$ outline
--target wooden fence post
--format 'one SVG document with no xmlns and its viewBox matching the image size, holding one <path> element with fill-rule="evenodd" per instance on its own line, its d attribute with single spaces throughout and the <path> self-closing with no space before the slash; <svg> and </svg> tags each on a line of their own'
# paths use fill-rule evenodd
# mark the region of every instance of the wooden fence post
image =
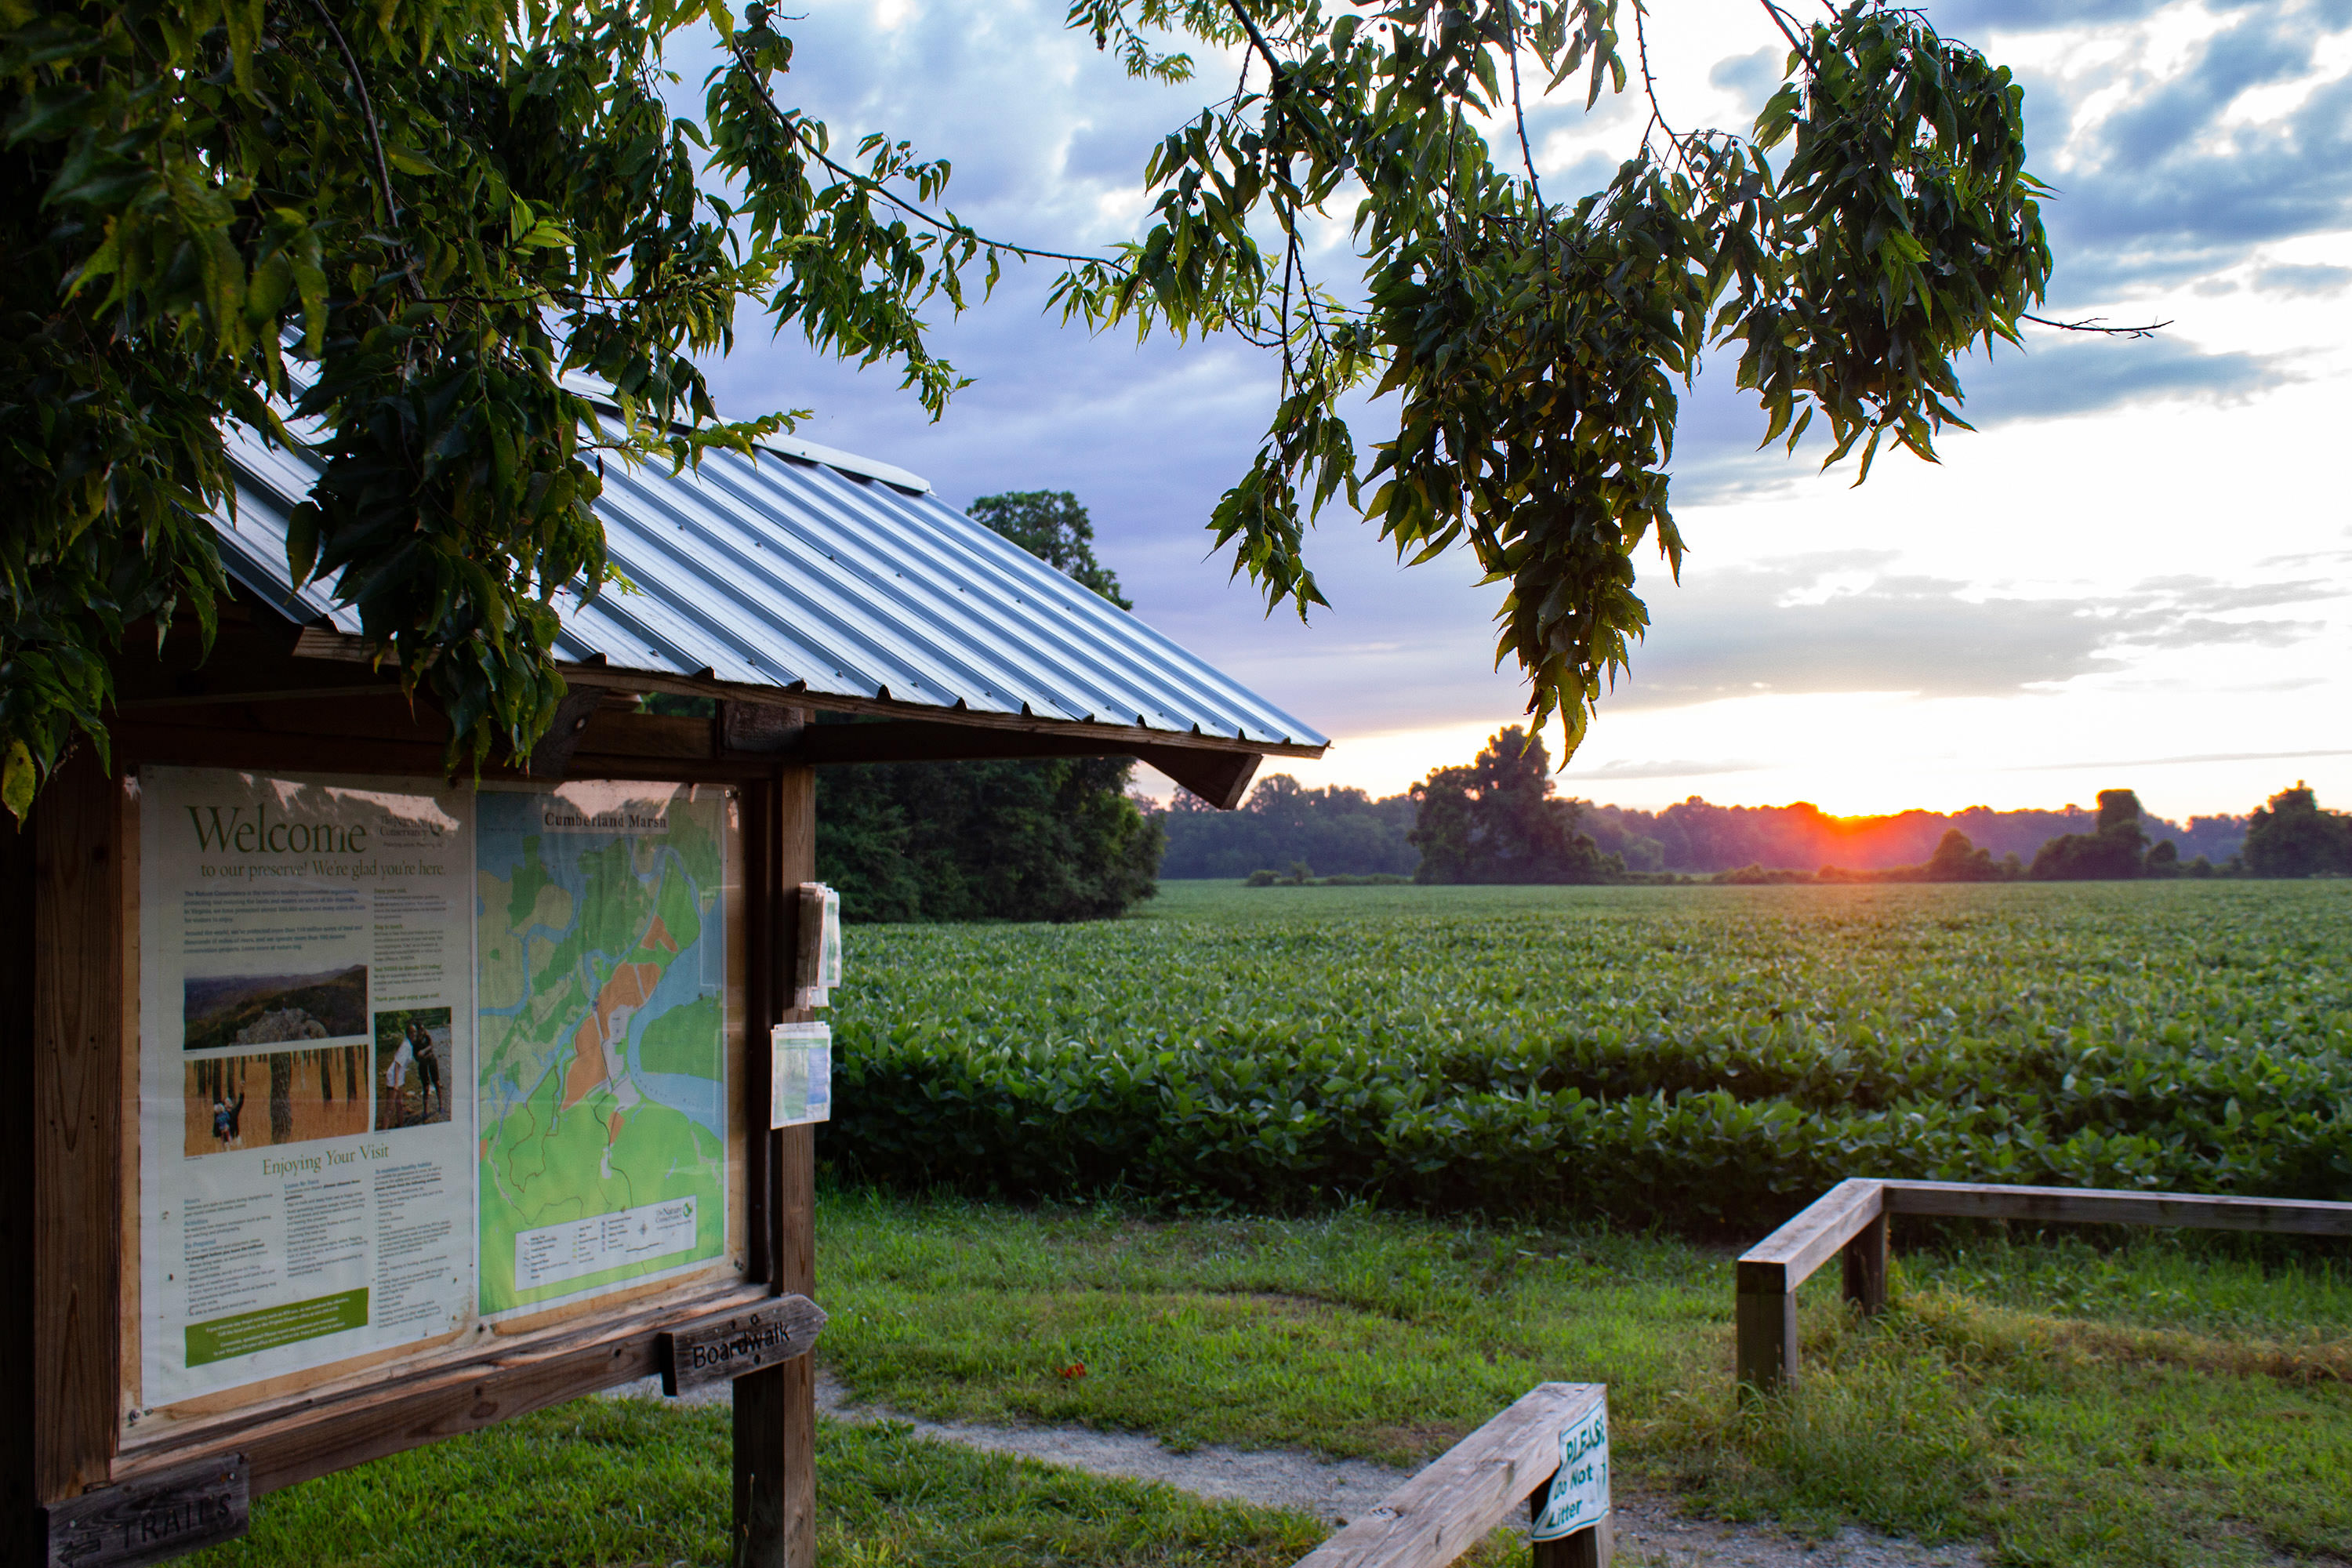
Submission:
<svg viewBox="0 0 2352 1568">
<path fill-rule="evenodd" d="M 1533 1568 L 1610 1568 L 1613 1552 L 1612 1515 L 1604 1515 L 1594 1526 L 1556 1540 L 1532 1542 Z M 1539 1516 L 1547 1500 L 1549 1483 L 1529 1499 L 1530 1518 Z"/>
<path fill-rule="evenodd" d="M 1884 1310 L 1887 1303 L 1887 1273 L 1889 1230 L 1889 1216 L 1883 1211 L 1851 1239 L 1843 1249 L 1844 1300 L 1858 1307 L 1864 1316 L 1874 1316 Z"/>
<path fill-rule="evenodd" d="M 1788 1286 L 1786 1267 L 1780 1263 L 1740 1261 L 1736 1266 L 1737 1387 L 1741 1400 L 1782 1391 L 1794 1381 L 1798 1352 L 1796 1298 Z"/>
</svg>

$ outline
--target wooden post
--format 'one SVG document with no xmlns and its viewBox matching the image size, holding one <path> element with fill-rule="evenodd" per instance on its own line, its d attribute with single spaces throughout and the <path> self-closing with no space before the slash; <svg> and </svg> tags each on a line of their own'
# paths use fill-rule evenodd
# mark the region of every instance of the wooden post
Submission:
<svg viewBox="0 0 2352 1568">
<path fill-rule="evenodd" d="M 1796 1298 L 1789 1287 L 1784 1264 L 1742 1260 L 1736 1265 L 1737 1386 L 1741 1400 L 1779 1392 L 1793 1384 L 1797 1366 L 1798 1348 Z"/>
<path fill-rule="evenodd" d="M 0 1269 L 0 1563 L 30 1563 L 46 1559 L 46 1542 L 38 1537 L 39 1500 L 34 1487 L 34 1293 L 31 1269 L 20 1267 Z M 0 812 L 0 1058 L 28 1064 L 35 1059 L 36 825 L 18 826 Z M 34 1095 L 0 1095 L 0 1191 L 12 1196 L 0 1205 L 0 1257 L 31 1258 L 36 1246 L 30 1196 L 34 1190 Z"/>
<path fill-rule="evenodd" d="M 1533 1568 L 1610 1568 L 1613 1551 L 1613 1515 L 1604 1515 L 1594 1526 L 1559 1539 L 1532 1542 Z M 1547 1502 L 1550 1485 L 1549 1480 L 1528 1499 L 1529 1519 L 1539 1518 Z"/>
<path fill-rule="evenodd" d="M 48 781 L 33 817 L 35 860 L 33 1047 L 27 1081 L 32 1107 L 32 1176 L 29 1189 L 13 1189 L 10 1202 L 29 1211 L 31 1246 L 13 1258 L 28 1261 L 32 1277 L 33 1485 L 39 1503 L 58 1502 L 109 1479 L 118 1417 L 121 1188 L 121 785 L 86 746 Z"/>
<path fill-rule="evenodd" d="M 754 878 L 750 900 L 761 914 L 751 934 L 752 1039 L 746 1054 L 753 1158 L 746 1163 L 753 1192 L 753 1263 L 779 1293 L 814 1295 L 814 1127 L 771 1131 L 768 1026 L 809 1016 L 791 1007 L 797 976 L 778 958 L 799 952 L 797 886 L 814 876 L 814 769 L 787 766 L 751 796 L 745 860 Z M 736 1378 L 733 1386 L 733 1561 L 737 1568 L 813 1568 L 814 1538 L 814 1371 L 813 1356 L 803 1357 Z"/>
<path fill-rule="evenodd" d="M 1884 1310 L 1887 1303 L 1887 1277 L 1889 1216 L 1883 1211 L 1846 1243 L 1843 1250 L 1844 1299 L 1866 1316 L 1874 1316 Z"/>
</svg>

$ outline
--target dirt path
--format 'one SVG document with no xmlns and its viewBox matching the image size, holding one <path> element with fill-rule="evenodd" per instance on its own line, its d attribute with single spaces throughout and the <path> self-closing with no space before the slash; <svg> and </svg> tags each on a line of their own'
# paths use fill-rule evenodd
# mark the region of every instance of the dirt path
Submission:
<svg viewBox="0 0 2352 1568">
<path fill-rule="evenodd" d="M 902 1421 L 919 1437 L 980 1450 L 1024 1457 L 1095 1474 L 1162 1482 L 1202 1496 L 1297 1510 L 1339 1524 L 1370 1510 L 1411 1472 L 1360 1460 L 1329 1460 L 1295 1450 L 1244 1450 L 1213 1444 L 1178 1453 L 1146 1435 L 1065 1427 L 930 1421 L 850 1400 L 837 1382 L 821 1373 L 817 1394 L 820 1410 L 835 1418 L 859 1423 Z M 1726 1524 L 1684 1517 L 1666 1496 L 1622 1491 L 1613 1500 L 1617 1568 L 1979 1568 L 1988 1553 L 1972 1546 L 1931 1548 L 1850 1528 L 1815 1545 L 1771 1526 Z M 686 1397 L 712 1404 L 729 1398 L 729 1385 L 720 1382 Z M 649 1379 L 625 1391 L 659 1398 L 659 1381 Z"/>
</svg>

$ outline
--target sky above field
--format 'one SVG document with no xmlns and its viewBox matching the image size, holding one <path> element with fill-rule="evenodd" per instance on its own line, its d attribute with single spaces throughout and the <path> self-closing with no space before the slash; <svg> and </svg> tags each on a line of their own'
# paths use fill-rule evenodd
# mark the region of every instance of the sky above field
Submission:
<svg viewBox="0 0 2352 1568">
<path fill-rule="evenodd" d="M 2129 785 L 2162 815 L 2243 811 L 2297 777 L 2352 807 L 2352 510 L 2342 475 L 2352 379 L 2352 0 L 2229 5 L 2206 0 L 1956 0 L 1927 6 L 1936 25 L 2018 72 L 2057 263 L 2047 314 L 2173 322 L 2158 339 L 2125 342 L 2047 331 L 1963 371 L 1975 433 L 1948 432 L 1941 468 L 1885 456 L 1863 489 L 1811 458 L 1755 451 L 1764 423 L 1716 363 L 1687 396 L 1674 465 L 1674 510 L 1690 548 L 1678 585 L 1654 555 L 1639 563 L 1654 627 L 1559 782 L 1562 792 L 1650 807 L 1696 794 L 1727 805 L 1811 800 L 1835 813 L 2086 804 L 2098 788 Z M 975 381 L 934 426 L 887 374 L 829 363 L 752 318 L 713 380 L 727 412 L 813 408 L 801 435 L 921 472 L 951 504 L 1013 489 L 1076 491 L 1140 616 L 1335 740 L 1325 761 L 1286 766 L 1304 779 L 1391 793 L 1471 752 L 1526 701 L 1515 667 L 1493 668 L 1491 617 L 1500 597 L 1464 555 L 1406 570 L 1353 513 L 1327 509 L 1309 546 L 1330 609 L 1276 616 L 1210 552 L 1202 525 L 1220 493 L 1246 469 L 1274 402 L 1272 364 L 1244 344 L 1095 337 L 1042 313 L 1045 276 L 1034 267 L 960 321 L 934 310 L 941 351 Z M 1054 247 L 1104 245 L 1139 232 L 1148 148 L 1234 80 L 1220 62 L 1186 86 L 1139 85 L 1061 25 L 1061 0 L 881 0 L 810 7 L 784 96 L 833 124 L 836 147 L 877 129 L 955 161 L 949 204 L 986 233 Z M 1776 82 L 1785 47 L 1754 0 L 1658 0 L 1652 33 L 1671 120 L 1743 129 Z M 1596 189 L 1635 142 L 1633 106 L 1565 93 L 1529 114 L 1547 192 Z M 1378 441 L 1394 416 L 1381 404 L 1359 410 L 1358 448 Z"/>
</svg>

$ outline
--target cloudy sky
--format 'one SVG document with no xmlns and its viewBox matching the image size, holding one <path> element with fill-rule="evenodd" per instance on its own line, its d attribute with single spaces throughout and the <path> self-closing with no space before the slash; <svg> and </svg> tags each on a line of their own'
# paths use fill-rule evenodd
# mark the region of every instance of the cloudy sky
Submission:
<svg viewBox="0 0 2352 1568">
<path fill-rule="evenodd" d="M 2299 776 L 2352 807 L 2352 509 L 2342 476 L 2352 389 L 2352 1 L 1955 0 L 1927 5 L 1934 23 L 2018 72 L 2058 265 L 2048 313 L 2174 323 L 2157 340 L 2127 342 L 2044 332 L 1963 374 L 1977 434 L 1948 432 L 1940 468 L 1885 456 L 1866 486 L 1757 445 L 1763 421 L 1731 388 L 1728 355 L 1686 397 L 1672 496 L 1690 551 L 1679 585 L 1654 558 L 1642 570 L 1654 626 L 1560 783 L 1564 791 L 1630 805 L 1813 801 L 1834 812 L 2063 805 L 2124 784 L 2165 816 L 2242 810 Z M 1490 619 L 1498 598 L 1464 558 L 1404 569 L 1352 513 L 1326 510 L 1310 549 L 1330 610 L 1267 618 L 1255 592 L 1210 554 L 1202 525 L 1218 495 L 1245 470 L 1273 405 L 1270 364 L 1244 344 L 1096 338 L 1043 315 L 1041 270 L 957 321 L 938 314 L 940 346 L 974 383 L 935 426 L 882 374 L 856 374 L 751 320 L 714 379 L 728 411 L 812 407 L 802 435 L 922 472 L 951 503 L 1009 489 L 1074 490 L 1141 615 L 1336 740 L 1300 776 L 1389 793 L 1469 752 L 1525 704 L 1514 668 L 1494 669 Z M 1061 25 L 1061 0 L 815 0 L 801 21 L 786 97 L 833 124 L 835 144 L 877 129 L 955 161 L 949 204 L 987 233 L 1055 247 L 1106 244 L 1137 232 L 1147 149 L 1233 79 L 1213 66 L 1193 86 L 1139 85 Z M 1656 0 L 1651 26 L 1674 122 L 1743 128 L 1776 81 L 1783 47 L 1754 0 Z M 1547 189 L 1595 187 L 1633 143 L 1630 104 L 1582 112 L 1580 93 L 1530 115 Z M 1378 405 L 1359 428 L 1360 450 L 1380 437 Z"/>
</svg>

